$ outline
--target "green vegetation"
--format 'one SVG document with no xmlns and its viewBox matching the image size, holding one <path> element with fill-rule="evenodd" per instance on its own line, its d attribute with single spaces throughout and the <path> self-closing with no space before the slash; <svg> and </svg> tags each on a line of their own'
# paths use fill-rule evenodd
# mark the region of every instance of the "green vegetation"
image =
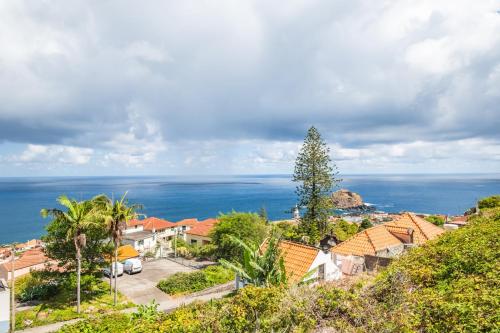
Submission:
<svg viewBox="0 0 500 333">
<path fill-rule="evenodd" d="M 237 262 L 230 262 L 224 259 L 220 259 L 220 263 L 225 267 L 232 270 L 247 282 L 256 286 L 266 286 L 287 285 L 287 278 L 283 259 L 278 246 L 279 239 L 272 234 L 265 244 L 265 249 L 262 253 L 258 246 L 247 244 L 233 236 L 231 236 L 232 241 L 240 246 L 243 250 L 243 263 Z"/>
<path fill-rule="evenodd" d="M 190 272 L 180 272 L 160 281 L 157 286 L 161 290 L 166 293 L 172 295 L 187 294 L 199 291 L 220 284 L 222 284 L 234 279 L 234 275 L 232 271 L 221 266 L 210 266 L 201 270 Z"/>
<path fill-rule="evenodd" d="M 301 241 L 301 237 L 304 235 L 300 234 L 298 226 L 292 223 L 286 221 L 282 221 L 282 222 L 273 223 L 272 227 L 273 227 L 277 235 L 278 235 L 283 239 L 294 241 Z"/>
<path fill-rule="evenodd" d="M 358 229 L 358 225 L 354 223 L 350 223 L 342 219 L 341 219 L 337 221 L 331 226 L 331 229 L 336 236 L 340 241 L 344 241 L 354 235 L 359 231 Z"/>
<path fill-rule="evenodd" d="M 73 200 L 63 195 L 57 199 L 58 203 L 66 209 L 66 212 L 56 208 L 50 209 L 41 209 L 41 215 L 45 218 L 49 216 L 53 217 L 53 221 L 47 230 L 59 233 L 56 237 L 52 238 L 50 236 L 45 239 L 50 242 L 47 251 L 50 257 L 57 259 L 61 258 L 65 261 L 72 261 L 75 257 L 76 261 L 77 285 L 76 283 L 77 295 L 77 303 L 76 305 L 77 313 L 80 313 L 80 285 L 82 254 L 82 250 L 87 246 L 87 230 L 91 231 L 102 228 L 102 224 L 99 218 L 100 208 L 99 203 L 104 198 L 103 195 L 94 197 L 90 200 L 80 201 Z M 55 245 L 54 242 L 59 242 L 66 243 L 66 248 L 71 252 L 61 253 L 50 253 L 54 246 L 59 250 L 61 245 Z M 64 229 L 64 234 L 60 234 Z M 73 247 L 68 244 L 73 243 Z M 74 253 L 74 257 L 70 255 Z"/>
<path fill-rule="evenodd" d="M 100 197 L 100 201 L 96 201 L 96 205 L 102 205 L 99 207 L 101 216 L 103 219 L 106 226 L 107 234 L 113 243 L 114 251 L 114 271 L 118 272 L 118 251 L 123 235 L 123 230 L 126 229 L 128 221 L 137 217 L 136 210 L 143 206 L 137 205 L 129 205 L 125 198 L 127 193 L 125 193 L 120 200 L 113 201 L 106 197 L 102 196 Z M 114 303 L 116 306 L 118 293 L 117 286 L 117 282 L 118 278 L 115 273 L 114 278 Z M 114 272 L 111 268 L 109 272 Z M 112 274 L 110 274 L 111 279 Z"/>
<path fill-rule="evenodd" d="M 434 215 L 430 215 L 425 218 L 425 220 L 431 223 L 432 223 L 437 226 L 443 226 L 445 222 L 444 218 L 440 216 Z"/>
<path fill-rule="evenodd" d="M 305 213 L 301 220 L 300 226 L 300 230 L 302 234 L 306 235 L 310 244 L 314 244 L 318 243 L 320 239 L 326 235 L 328 230 L 328 220 L 333 208 L 333 204 L 330 195 L 334 185 L 338 181 L 336 178 L 337 174 L 336 167 L 331 161 L 328 147 L 315 127 L 311 127 L 308 132 L 301 149 L 296 160 L 293 181 L 300 183 L 296 188 L 296 193 L 299 199 L 299 206 L 306 208 Z"/>
<path fill-rule="evenodd" d="M 485 198 L 479 201 L 478 204 L 479 209 L 491 208 L 500 207 L 500 195 L 497 195 L 486 198 Z"/>
<path fill-rule="evenodd" d="M 362 221 L 360 225 L 359 224 L 358 232 L 362 231 L 369 228 L 373 227 L 373 225 L 370 220 L 369 218 L 365 217 Z"/>
<path fill-rule="evenodd" d="M 16 329 L 23 329 L 29 327 L 33 327 L 76 318 L 86 318 L 93 315 L 106 313 L 134 306 L 119 294 L 117 306 L 113 307 L 113 300 L 109 293 L 109 285 L 98 278 L 85 274 L 81 276 L 81 288 L 82 292 L 81 313 L 79 314 L 73 310 L 76 299 L 74 292 L 77 282 L 77 277 L 75 273 L 65 273 L 41 271 L 37 271 L 20 278 L 16 287 L 17 289 L 16 297 L 22 301 L 39 301 L 41 303 L 28 310 L 18 311 L 16 314 Z"/>
<path fill-rule="evenodd" d="M 175 242 L 177 256 L 183 257 L 187 259 L 198 258 L 203 259 L 207 259 L 209 260 L 213 258 L 217 249 L 216 245 L 212 244 L 198 245 L 193 245 L 189 244 L 181 237 L 177 237 L 176 244 Z"/>
<path fill-rule="evenodd" d="M 127 315 L 115 315 L 85 321 L 62 329 L 65 333 L 82 332 L 153 332 L 304 332 L 321 331 L 348 332 L 498 332 L 500 328 L 500 272 L 498 231 L 500 227 L 500 207 L 483 209 L 480 214 L 470 218 L 470 224 L 455 231 L 447 232 L 437 239 L 410 251 L 392 263 L 389 268 L 375 277 L 365 277 L 341 288 L 328 284 L 313 288 L 305 286 L 259 288 L 254 286 L 248 286 L 239 291 L 234 297 L 182 307 L 169 314 L 160 314 L 152 319 L 137 319 L 129 321 Z"/>
<path fill-rule="evenodd" d="M 255 213 L 250 213 L 234 212 L 234 211 L 228 214 L 221 214 L 218 218 L 219 222 L 214 228 L 211 235 L 213 244 L 217 247 L 216 252 L 216 256 L 230 261 L 235 260 L 242 262 L 243 249 L 232 240 L 231 236 L 233 236 L 248 244 L 252 244 L 257 246 L 261 244 L 267 233 L 267 228 L 265 222 Z"/>
</svg>

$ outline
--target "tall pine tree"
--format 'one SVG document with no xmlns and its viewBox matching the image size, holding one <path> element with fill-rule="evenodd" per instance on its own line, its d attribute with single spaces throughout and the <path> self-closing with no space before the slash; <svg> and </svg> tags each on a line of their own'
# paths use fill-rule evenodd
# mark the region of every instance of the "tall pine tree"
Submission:
<svg viewBox="0 0 500 333">
<path fill-rule="evenodd" d="M 305 213 L 300 222 L 300 232 L 308 236 L 308 242 L 312 244 L 316 243 L 326 234 L 328 225 L 328 219 L 332 212 L 333 206 L 330 195 L 333 188 L 338 181 L 337 177 L 338 173 L 335 165 L 331 160 L 329 156 L 329 149 L 317 129 L 313 126 L 309 130 L 296 160 L 293 181 L 299 183 L 296 188 L 296 193 L 299 198 L 299 206 L 306 209 Z"/>
</svg>

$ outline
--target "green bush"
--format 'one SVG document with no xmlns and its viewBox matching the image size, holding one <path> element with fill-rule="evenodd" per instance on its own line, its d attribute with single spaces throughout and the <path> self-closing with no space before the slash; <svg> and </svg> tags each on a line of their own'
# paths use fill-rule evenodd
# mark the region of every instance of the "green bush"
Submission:
<svg viewBox="0 0 500 333">
<path fill-rule="evenodd" d="M 130 326 L 129 317 L 124 314 L 114 314 L 81 321 L 72 325 L 66 325 L 61 328 L 58 332 L 65 333 L 115 333 L 113 332 L 119 333 L 126 332 Z"/>
<path fill-rule="evenodd" d="M 160 281 L 157 286 L 161 290 L 166 293 L 171 295 L 197 292 L 215 285 L 225 283 L 233 279 L 234 275 L 231 271 L 220 266 L 210 266 L 202 270 L 191 272 L 180 272 Z"/>
<path fill-rule="evenodd" d="M 440 216 L 435 215 L 431 215 L 427 217 L 426 216 L 425 220 L 431 223 L 432 223 L 437 226 L 443 226 L 445 222 L 444 218 Z"/>
<path fill-rule="evenodd" d="M 478 202 L 478 207 L 481 209 L 487 208 L 491 208 L 500 207 L 500 195 L 496 195 L 494 196 L 493 196 L 486 198 L 483 199 Z"/>
</svg>

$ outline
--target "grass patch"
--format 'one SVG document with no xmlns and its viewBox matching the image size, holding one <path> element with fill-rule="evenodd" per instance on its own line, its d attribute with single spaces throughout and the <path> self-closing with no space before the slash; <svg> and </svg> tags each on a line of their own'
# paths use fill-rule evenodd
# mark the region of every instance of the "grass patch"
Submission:
<svg viewBox="0 0 500 333">
<path fill-rule="evenodd" d="M 73 290 L 61 292 L 40 304 L 30 309 L 16 312 L 16 330 L 45 325 L 57 322 L 65 321 L 77 318 L 87 318 L 101 314 L 106 314 L 132 307 L 135 305 L 119 293 L 117 307 L 113 306 L 113 296 L 109 292 L 109 283 L 100 280 L 91 294 L 82 294 L 81 311 L 80 315 L 76 313 L 76 302 L 73 298 L 77 296 Z"/>
<path fill-rule="evenodd" d="M 177 295 L 193 293 L 219 284 L 222 284 L 234 279 L 234 273 L 226 268 L 216 265 L 218 266 L 210 266 L 201 270 L 187 273 L 185 272 L 180 272 L 160 281 L 157 286 L 162 291 L 170 295 Z"/>
</svg>

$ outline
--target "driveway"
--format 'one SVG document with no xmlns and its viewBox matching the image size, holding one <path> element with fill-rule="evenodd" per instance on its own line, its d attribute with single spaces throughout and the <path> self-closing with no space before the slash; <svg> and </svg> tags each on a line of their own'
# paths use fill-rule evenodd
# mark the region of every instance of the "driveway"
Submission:
<svg viewBox="0 0 500 333">
<path fill-rule="evenodd" d="M 141 273 L 130 275 L 124 273 L 123 276 L 119 277 L 117 283 L 118 290 L 136 304 L 147 304 L 154 299 L 159 303 L 165 301 L 171 300 L 172 298 L 155 287 L 160 280 L 179 272 L 189 272 L 195 269 L 190 268 L 166 259 L 160 259 L 155 261 L 143 262 L 143 269 Z"/>
</svg>

